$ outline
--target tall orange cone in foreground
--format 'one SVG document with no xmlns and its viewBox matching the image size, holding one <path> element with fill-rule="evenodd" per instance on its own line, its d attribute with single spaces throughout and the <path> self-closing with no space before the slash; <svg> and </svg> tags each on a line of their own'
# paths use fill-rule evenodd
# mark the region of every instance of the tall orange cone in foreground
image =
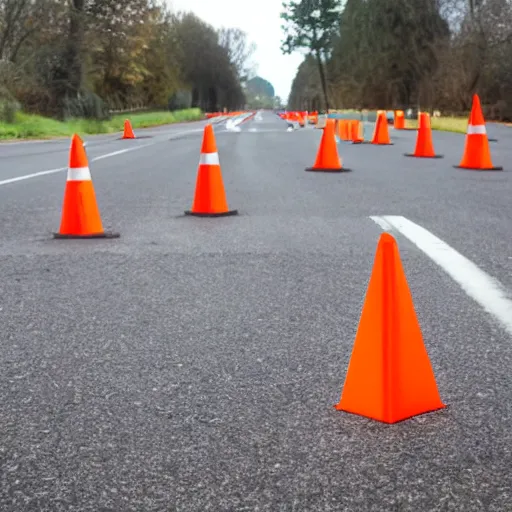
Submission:
<svg viewBox="0 0 512 512">
<path fill-rule="evenodd" d="M 379 111 L 377 117 L 375 129 L 372 141 L 371 142 L 372 144 L 381 145 L 392 145 L 390 138 L 387 119 L 385 111 Z"/>
<path fill-rule="evenodd" d="M 122 139 L 135 139 L 136 137 L 133 131 L 131 123 L 127 118 L 124 123 L 124 131 Z"/>
<path fill-rule="evenodd" d="M 503 167 L 494 167 L 491 158 L 485 122 L 482 111 L 479 96 L 474 93 L 472 108 L 468 124 L 465 146 L 463 157 L 459 165 L 453 167 L 472 170 L 503 170 Z"/>
<path fill-rule="evenodd" d="M 373 268 L 340 402 L 336 405 L 336 409 L 363 416 L 387 423 L 394 423 L 421 414 L 446 407 L 441 400 L 414 308 L 413 302 L 401 261 L 396 241 L 389 233 L 383 233 L 379 240 Z"/>
<path fill-rule="evenodd" d="M 120 233 L 105 232 L 103 229 L 87 158 L 83 143 L 79 136 L 75 134 L 72 138 L 70 152 L 68 173 L 64 197 L 60 229 L 58 233 L 53 234 L 55 238 L 118 238 Z"/>
<path fill-rule="evenodd" d="M 205 126 L 202 144 L 194 198 L 191 210 L 184 213 L 190 215 L 208 217 L 214 217 L 234 215 L 238 214 L 237 210 L 229 210 L 226 198 L 217 148 L 213 128 L 210 123 Z"/>
<path fill-rule="evenodd" d="M 306 171 L 327 172 L 348 172 L 350 169 L 343 168 L 341 162 L 337 149 L 335 131 L 335 119 L 327 119 L 326 125 L 323 131 L 319 148 L 317 153 L 316 160 L 313 166 L 305 169 Z"/>
<path fill-rule="evenodd" d="M 443 155 L 436 155 L 434 149 L 432 138 L 432 133 L 430 119 L 430 115 L 423 112 L 419 114 L 419 128 L 417 134 L 415 152 L 412 154 L 404 154 L 407 156 L 421 158 L 443 158 Z"/>
</svg>

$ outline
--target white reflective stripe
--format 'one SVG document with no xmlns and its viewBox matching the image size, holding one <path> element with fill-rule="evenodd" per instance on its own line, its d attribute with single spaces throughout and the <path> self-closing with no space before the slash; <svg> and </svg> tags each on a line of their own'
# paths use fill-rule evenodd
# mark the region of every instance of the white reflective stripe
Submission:
<svg viewBox="0 0 512 512">
<path fill-rule="evenodd" d="M 89 167 L 85 167 L 81 168 L 68 168 L 67 181 L 91 181 L 91 176 L 90 172 Z"/>
<path fill-rule="evenodd" d="M 483 135 L 487 133 L 486 130 L 486 126 L 484 125 L 475 125 L 477 126 L 472 125 L 468 125 L 467 134 L 479 134 Z"/>
<path fill-rule="evenodd" d="M 218 153 L 201 153 L 200 158 L 200 162 L 199 160 L 200 165 L 220 165 Z"/>
</svg>

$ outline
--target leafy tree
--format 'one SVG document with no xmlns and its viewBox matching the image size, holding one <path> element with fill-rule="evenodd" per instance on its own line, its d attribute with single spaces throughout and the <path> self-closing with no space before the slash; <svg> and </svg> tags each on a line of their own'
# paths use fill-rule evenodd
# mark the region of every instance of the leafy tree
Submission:
<svg viewBox="0 0 512 512">
<path fill-rule="evenodd" d="M 222 39 L 214 28 L 190 14 L 176 15 L 169 10 L 165 0 L 21 0 L 0 0 L 0 89 L 12 105 L 21 104 L 26 110 L 61 117 L 76 115 L 91 117 L 104 117 L 111 109 L 118 110 L 142 107 L 182 108 L 194 104 L 205 109 L 240 108 L 245 101 L 241 83 L 248 71 L 252 49 L 242 31 L 229 28 L 222 30 Z"/>
<path fill-rule="evenodd" d="M 183 52 L 184 58 L 182 65 L 184 81 L 192 88 L 192 101 L 194 105 L 207 110 L 220 110 L 225 107 L 230 108 L 237 108 L 242 106 L 245 101 L 241 85 L 226 49 L 219 44 L 218 33 L 210 26 L 193 14 L 189 13 L 179 17 L 177 21 L 177 28 L 178 40 Z"/>
<path fill-rule="evenodd" d="M 284 22 L 283 29 L 285 33 L 285 38 L 282 44 L 282 53 L 289 54 L 298 49 L 306 49 L 316 57 L 325 103 L 325 108 L 329 110 L 329 103 L 327 83 L 324 66 L 324 61 L 331 51 L 331 43 L 339 24 L 340 4 L 339 0 L 290 0 L 282 3 L 284 11 L 280 15 Z"/>
<path fill-rule="evenodd" d="M 220 46 L 226 50 L 228 57 L 232 63 L 241 82 L 244 83 L 249 77 L 252 66 L 250 60 L 256 49 L 256 44 L 247 42 L 247 34 L 243 31 L 237 28 L 221 28 L 218 32 Z"/>
</svg>

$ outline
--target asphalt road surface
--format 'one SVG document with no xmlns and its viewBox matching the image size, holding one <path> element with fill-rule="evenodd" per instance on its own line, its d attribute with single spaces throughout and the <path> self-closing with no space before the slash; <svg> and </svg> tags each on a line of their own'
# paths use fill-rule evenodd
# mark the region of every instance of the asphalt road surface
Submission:
<svg viewBox="0 0 512 512">
<path fill-rule="evenodd" d="M 262 113 L 231 131 L 219 124 L 215 129 L 228 201 L 241 214 L 216 220 L 183 216 L 192 202 L 204 122 L 140 131 L 141 139 L 123 142 L 118 136 L 88 137 L 86 147 L 104 226 L 122 233 L 117 240 L 54 240 L 51 235 L 59 226 L 70 140 L 0 145 L 0 508 L 1 512 L 309 511 L 475 511 L 512 511 L 512 303 L 507 295 L 512 289 L 512 132 L 506 127 L 489 126 L 493 162 L 506 168 L 500 174 L 457 170 L 465 141 L 462 135 L 434 132 L 435 148 L 445 159 L 418 160 L 402 156 L 414 149 L 415 132 L 391 132 L 394 146 L 338 144 L 343 162 L 353 172 L 329 175 L 303 172 L 314 163 L 321 130 L 305 129 L 287 132 L 287 124 L 270 113 Z M 446 409 L 391 425 L 336 411 L 379 236 L 389 228 L 397 240 L 427 348 Z"/>
</svg>

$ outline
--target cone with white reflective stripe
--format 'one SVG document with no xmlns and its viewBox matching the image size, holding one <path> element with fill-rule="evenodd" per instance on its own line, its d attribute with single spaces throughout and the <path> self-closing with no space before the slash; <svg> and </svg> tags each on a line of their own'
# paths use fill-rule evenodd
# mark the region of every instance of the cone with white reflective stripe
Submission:
<svg viewBox="0 0 512 512">
<path fill-rule="evenodd" d="M 211 124 L 205 125 L 197 177 L 195 193 L 191 210 L 185 212 L 186 215 L 209 217 L 229 216 L 238 214 L 237 210 L 229 210 L 225 192 L 214 132 Z"/>
<path fill-rule="evenodd" d="M 75 134 L 72 139 L 71 144 L 67 180 L 65 190 L 60 228 L 58 233 L 53 234 L 55 238 L 116 238 L 121 236 L 117 233 L 105 232 L 103 228 L 87 158 L 83 143 L 79 136 Z"/>
<path fill-rule="evenodd" d="M 472 170 L 503 170 L 503 167 L 495 167 L 492 162 L 484 117 L 482 111 L 479 97 L 476 93 L 473 97 L 472 109 L 468 124 L 465 146 L 463 157 L 460 163 L 456 168 Z"/>
</svg>

